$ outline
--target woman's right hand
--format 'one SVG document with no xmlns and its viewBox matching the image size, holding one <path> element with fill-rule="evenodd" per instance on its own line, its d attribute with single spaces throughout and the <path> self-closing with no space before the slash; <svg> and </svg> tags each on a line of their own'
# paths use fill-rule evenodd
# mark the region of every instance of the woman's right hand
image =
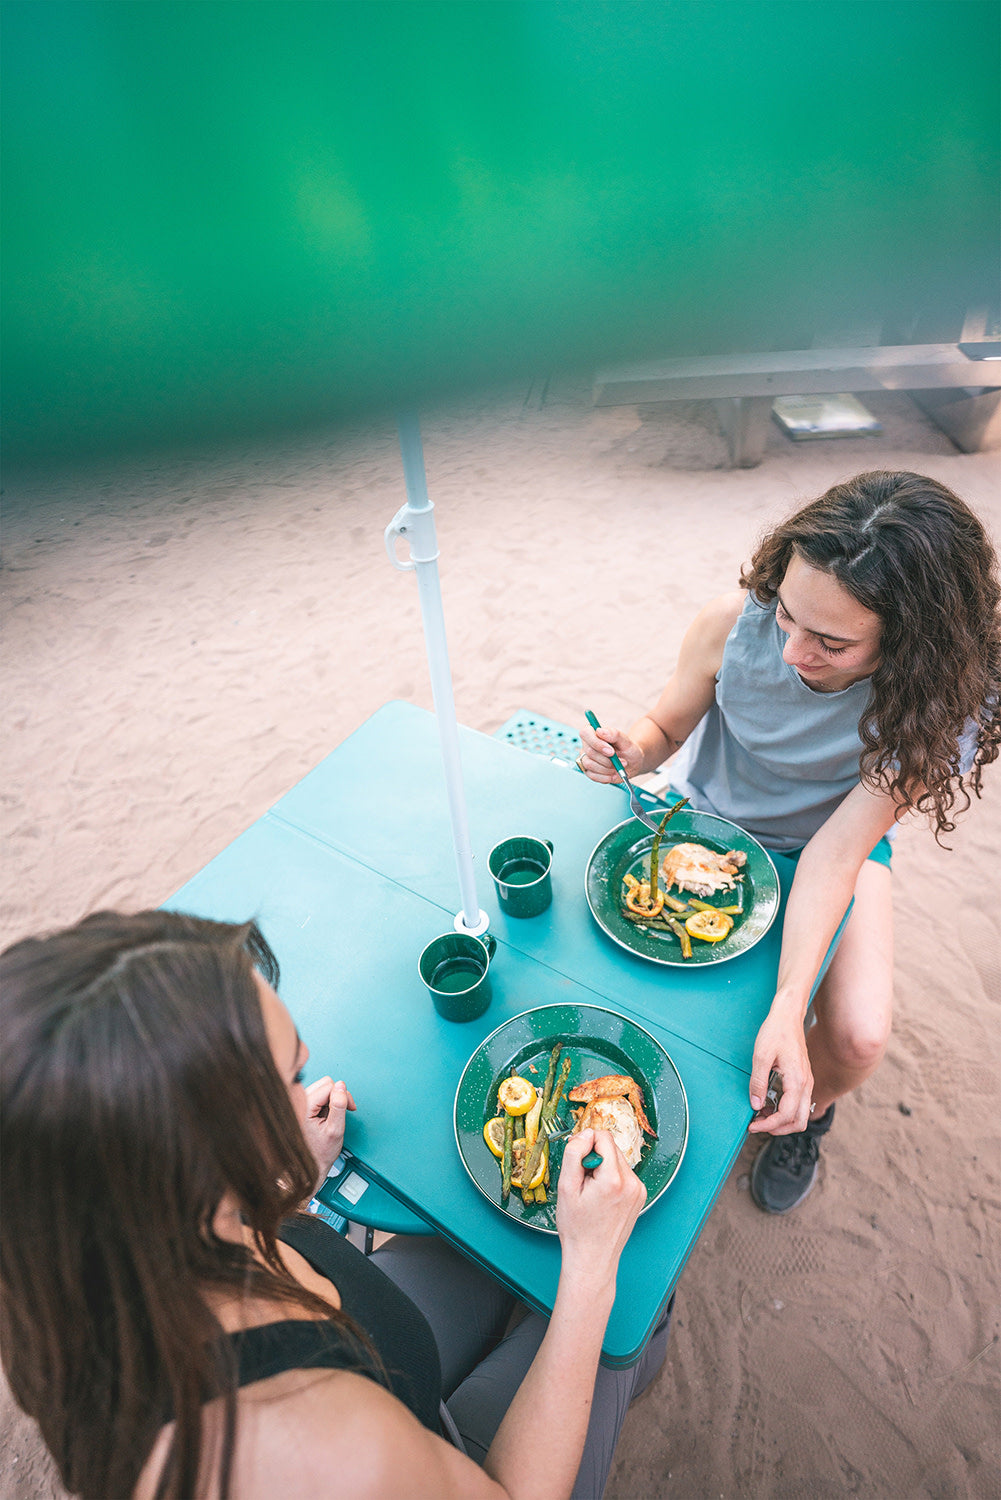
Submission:
<svg viewBox="0 0 1001 1500">
<path fill-rule="evenodd" d="M 587 1129 L 567 1139 L 560 1170 L 557 1201 L 556 1222 L 562 1249 L 562 1274 L 614 1279 L 621 1252 L 645 1203 L 647 1192 L 607 1131 Z M 592 1172 L 583 1170 L 582 1159 L 594 1149 L 603 1160 Z"/>
<path fill-rule="evenodd" d="M 611 753 L 616 753 L 630 777 L 641 773 L 643 762 L 643 752 L 623 731 L 603 726 L 596 730 L 586 727 L 581 727 L 580 734 L 584 747 L 578 760 L 579 767 L 590 779 L 602 783 L 620 783 L 620 777 L 611 764 Z"/>
</svg>

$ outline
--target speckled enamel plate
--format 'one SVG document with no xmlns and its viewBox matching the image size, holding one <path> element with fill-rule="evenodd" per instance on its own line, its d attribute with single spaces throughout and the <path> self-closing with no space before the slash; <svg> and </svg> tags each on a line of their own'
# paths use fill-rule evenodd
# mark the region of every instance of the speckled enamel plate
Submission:
<svg viewBox="0 0 1001 1500">
<path fill-rule="evenodd" d="M 681 967 L 722 962 L 749 950 L 765 935 L 775 918 L 779 904 L 779 884 L 775 867 L 767 851 L 751 836 L 727 820 L 713 815 L 685 810 L 674 816 L 661 841 L 662 857 L 675 843 L 697 842 L 720 854 L 734 849 L 746 853 L 747 859 L 739 885 L 744 912 L 734 918 L 734 927 L 725 939 L 711 943 L 693 939 L 691 959 L 683 958 L 678 940 L 672 934 L 638 926 L 622 916 L 620 904 L 623 877 L 628 871 L 645 880 L 649 875 L 649 855 L 654 835 L 639 821 L 633 818 L 616 826 L 600 841 L 590 857 L 585 876 L 585 894 L 594 919 L 614 942 L 646 959 L 664 965 Z M 709 898 L 712 905 L 726 906 L 736 903 L 738 892 L 726 892 Z"/>
<path fill-rule="evenodd" d="M 542 1088 L 554 1044 L 563 1042 L 562 1056 L 572 1060 L 566 1089 L 609 1073 L 631 1075 L 642 1089 L 645 1112 L 657 1134 L 656 1140 L 644 1135 L 643 1155 L 636 1169 L 647 1189 L 646 1211 L 668 1187 L 680 1167 L 688 1138 L 688 1108 L 684 1087 L 671 1057 L 654 1037 L 626 1017 L 599 1007 L 575 1005 L 551 1005 L 527 1011 L 509 1020 L 487 1037 L 470 1058 L 459 1082 L 454 1107 L 455 1136 L 460 1156 L 476 1187 L 499 1209 L 529 1228 L 555 1234 L 556 1185 L 564 1141 L 554 1142 L 551 1148 L 549 1202 L 526 1206 L 517 1190 L 512 1190 L 506 1203 L 501 1203 L 501 1166 L 482 1138 L 487 1119 L 498 1113 L 497 1088 L 512 1067 Z M 566 1104 L 560 1112 L 567 1124 L 572 1123 Z"/>
</svg>

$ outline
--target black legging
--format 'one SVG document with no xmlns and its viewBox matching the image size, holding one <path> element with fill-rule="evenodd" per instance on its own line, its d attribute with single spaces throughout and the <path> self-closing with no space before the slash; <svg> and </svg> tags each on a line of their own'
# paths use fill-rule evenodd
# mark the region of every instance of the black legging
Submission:
<svg viewBox="0 0 1001 1500">
<path fill-rule="evenodd" d="M 529 1311 L 504 1335 L 512 1314 L 519 1305 L 507 1290 L 438 1237 L 394 1237 L 373 1254 L 372 1260 L 415 1302 L 431 1326 L 439 1348 L 445 1404 L 469 1456 L 481 1464 L 504 1415 L 539 1348 L 548 1320 Z M 573 1491 L 573 1500 L 601 1500 L 628 1405 L 659 1371 L 665 1357 L 673 1297 L 638 1362 L 625 1369 L 599 1367 L 584 1452 Z"/>
</svg>

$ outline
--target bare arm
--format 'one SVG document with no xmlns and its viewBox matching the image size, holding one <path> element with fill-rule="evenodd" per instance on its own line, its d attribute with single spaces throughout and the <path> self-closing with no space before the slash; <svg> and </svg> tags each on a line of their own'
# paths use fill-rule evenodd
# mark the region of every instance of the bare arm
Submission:
<svg viewBox="0 0 1001 1500">
<path fill-rule="evenodd" d="M 583 1450 L 602 1339 L 613 1302 L 618 1259 L 647 1194 L 607 1133 L 587 1130 L 568 1141 L 561 1166 L 557 1218 L 564 1255 L 556 1302 L 543 1342 L 496 1435 L 482 1468 L 422 1426 L 404 1405 L 365 1377 L 342 1371 L 304 1377 L 304 1372 L 288 1372 L 292 1402 L 261 1398 L 259 1410 L 247 1420 L 243 1398 L 241 1408 L 234 1492 L 256 1500 L 281 1492 L 285 1500 L 329 1500 L 331 1475 L 336 1475 L 338 1491 L 365 1500 L 507 1500 L 568 1500 Z M 594 1145 L 605 1159 L 593 1173 L 586 1174 L 579 1163 Z"/>
<path fill-rule="evenodd" d="M 568 1142 L 561 1165 L 557 1214 L 563 1257 L 556 1301 L 545 1338 L 500 1427 L 485 1460 L 485 1468 L 514 1500 L 551 1500 L 570 1495 L 583 1450 L 602 1341 L 615 1296 L 616 1273 L 620 1256 L 647 1193 L 607 1133 L 585 1131 Z M 604 1159 L 593 1173 L 584 1173 L 580 1163 L 588 1151 L 589 1136 Z"/>
<path fill-rule="evenodd" d="M 749 1131 L 785 1134 L 803 1129 L 808 1121 L 813 1083 L 803 1026 L 811 990 L 826 952 L 851 899 L 858 874 L 871 849 L 894 823 L 895 801 L 888 793 L 873 791 L 859 783 L 811 839 L 801 854 L 785 913 L 776 994 L 755 1042 L 750 1089 L 752 1109 L 763 1106 L 770 1069 L 775 1068 L 782 1075 L 783 1093 L 778 1110 L 771 1117 L 750 1122 Z"/>
<path fill-rule="evenodd" d="M 745 593 L 740 591 L 715 598 L 698 613 L 682 640 L 676 669 L 653 708 L 639 718 L 626 734 L 614 728 L 580 729 L 584 747 L 581 759 L 582 770 L 594 780 L 608 783 L 620 780 L 610 763 L 610 752 L 618 754 L 630 776 L 655 768 L 678 749 L 712 705 L 725 642 L 743 607 Z"/>
</svg>

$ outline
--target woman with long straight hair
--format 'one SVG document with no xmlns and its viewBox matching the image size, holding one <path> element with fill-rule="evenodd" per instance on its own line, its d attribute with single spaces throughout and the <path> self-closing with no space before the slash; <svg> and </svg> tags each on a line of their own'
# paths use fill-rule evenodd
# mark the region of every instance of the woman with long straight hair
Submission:
<svg viewBox="0 0 1001 1500">
<path fill-rule="evenodd" d="M 908 813 L 927 814 L 939 842 L 955 828 L 955 815 L 980 795 L 983 769 L 997 758 L 1001 741 L 1001 628 L 996 556 L 982 525 L 969 507 L 940 482 L 914 473 L 875 471 L 835 486 L 764 536 L 736 591 L 711 601 L 699 612 L 682 641 L 676 669 L 656 704 L 628 730 L 582 728 L 581 770 L 598 782 L 618 781 L 609 759 L 614 750 L 631 776 L 654 769 L 672 754 L 671 784 L 700 810 L 722 816 L 746 829 L 766 847 L 799 860 L 785 915 L 776 995 L 754 1045 L 749 1093 L 752 1110 L 763 1110 L 772 1069 L 781 1075 L 783 1092 L 776 1112 L 753 1119 L 748 1129 L 772 1137 L 755 1159 L 751 1195 L 765 1212 L 786 1213 L 804 1199 L 816 1179 L 819 1140 L 833 1124 L 835 1100 L 853 1090 L 878 1067 L 889 1036 L 892 1006 L 891 841 L 899 820 Z M 814 1002 L 813 1024 L 803 1033 L 809 997 L 832 938 L 853 897 L 852 913 Z"/>
<path fill-rule="evenodd" d="M 529 1314 L 506 1332 L 514 1303 L 501 1286 L 436 1238 L 394 1239 L 368 1259 L 321 1220 L 297 1213 L 340 1152 L 351 1094 L 330 1077 L 302 1086 L 308 1052 L 276 991 L 278 964 L 258 929 L 157 911 L 128 916 L 100 912 L 54 935 L 18 942 L 2 955 L 0 1330 L 4 1365 L 16 1400 L 38 1423 L 67 1489 L 87 1500 L 297 1500 L 332 1494 L 423 1500 L 561 1500 L 601 1496 L 625 1409 L 664 1359 L 668 1319 L 664 1318 L 638 1364 L 625 1372 L 598 1368 L 619 1258 L 646 1192 L 606 1132 L 585 1131 L 568 1143 L 560 1173 L 557 1215 L 563 1265 L 552 1318 Z M 594 1144 L 604 1159 L 592 1174 L 580 1164 Z"/>
</svg>

